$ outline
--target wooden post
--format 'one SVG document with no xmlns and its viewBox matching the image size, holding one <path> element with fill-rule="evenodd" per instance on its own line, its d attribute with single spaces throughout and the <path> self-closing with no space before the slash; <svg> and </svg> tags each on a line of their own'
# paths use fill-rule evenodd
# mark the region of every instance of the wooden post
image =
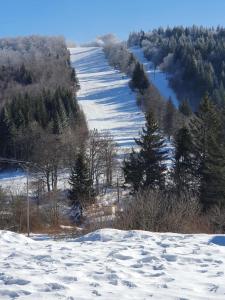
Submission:
<svg viewBox="0 0 225 300">
<path fill-rule="evenodd" d="M 27 185 L 26 193 L 27 203 L 27 235 L 29 238 L 30 234 L 30 206 L 29 191 L 29 166 L 27 166 L 26 169 Z"/>
</svg>

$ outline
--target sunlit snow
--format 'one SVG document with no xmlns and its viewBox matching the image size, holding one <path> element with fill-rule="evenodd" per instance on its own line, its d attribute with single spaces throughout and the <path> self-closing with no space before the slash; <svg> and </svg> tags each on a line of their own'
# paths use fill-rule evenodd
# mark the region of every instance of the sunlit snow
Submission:
<svg viewBox="0 0 225 300">
<path fill-rule="evenodd" d="M 60 240 L 56 241 L 46 236 L 35 236 L 35 241 L 22 235 L 5 231 L 0 231 L 0 300 L 12 299 L 53 300 L 59 299 L 72 300 L 88 300 L 99 299 L 110 300 L 125 299 L 129 300 L 160 299 L 205 299 L 220 300 L 225 299 L 225 277 L 224 273 L 225 267 L 225 235 L 216 236 L 206 235 L 187 235 L 168 233 L 153 233 L 141 231 L 122 231 L 110 229 L 103 229 L 77 239 Z"/>
<path fill-rule="evenodd" d="M 79 103 L 83 109 L 87 119 L 90 130 L 96 128 L 97 130 L 110 131 L 119 145 L 124 148 L 134 145 L 134 137 L 137 137 L 144 123 L 144 118 L 143 114 L 136 104 L 136 96 L 130 89 L 128 85 L 129 79 L 126 75 L 111 67 L 108 63 L 101 47 L 78 47 L 74 48 L 70 48 L 72 65 L 74 66 L 81 86 L 78 96 Z"/>
</svg>

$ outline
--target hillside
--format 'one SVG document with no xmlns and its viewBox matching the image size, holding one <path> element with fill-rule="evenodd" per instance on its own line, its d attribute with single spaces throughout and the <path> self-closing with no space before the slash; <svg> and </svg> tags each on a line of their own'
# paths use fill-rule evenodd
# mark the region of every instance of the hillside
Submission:
<svg viewBox="0 0 225 300">
<path fill-rule="evenodd" d="M 146 57 L 144 56 L 143 49 L 140 47 L 131 47 L 130 50 L 138 60 L 141 64 L 143 64 L 145 71 L 148 76 L 150 82 L 155 85 L 156 89 L 157 88 L 161 95 L 166 101 L 170 98 L 172 101 L 175 107 L 179 107 L 179 100 L 173 89 L 171 88 L 169 84 L 169 80 L 167 74 L 158 68 L 155 69 L 152 62 L 148 61 Z"/>
<path fill-rule="evenodd" d="M 143 31 L 131 33 L 128 40 L 129 46 L 141 46 L 147 59 L 153 63 L 155 68 L 159 67 L 170 74 L 170 84 L 174 89 L 181 100 L 188 99 L 191 103 L 193 108 L 197 109 L 201 98 L 208 92 L 218 106 L 224 106 L 224 97 L 225 93 L 224 89 L 225 81 L 225 52 L 224 41 L 225 39 L 224 28 L 219 26 L 206 28 L 202 26 L 197 26 L 193 25 L 192 27 L 185 27 L 181 26 L 162 28 L 162 27 L 146 32 Z"/>
</svg>

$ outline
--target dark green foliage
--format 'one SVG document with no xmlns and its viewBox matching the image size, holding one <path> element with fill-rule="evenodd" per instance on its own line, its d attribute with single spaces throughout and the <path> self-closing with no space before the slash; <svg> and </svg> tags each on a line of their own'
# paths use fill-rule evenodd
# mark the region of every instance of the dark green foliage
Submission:
<svg viewBox="0 0 225 300">
<path fill-rule="evenodd" d="M 139 90 L 142 94 L 149 86 L 149 82 L 142 65 L 140 63 L 136 63 L 132 76 L 131 83 L 130 83 L 132 88 L 135 89 Z"/>
<path fill-rule="evenodd" d="M 136 144 L 140 147 L 140 152 L 134 152 L 134 150 L 126 161 L 125 159 L 124 168 L 124 173 L 126 182 L 131 183 L 135 192 L 140 188 L 148 188 L 146 187 L 156 188 L 158 187 L 163 188 L 165 184 L 165 172 L 167 168 L 165 162 L 167 158 L 167 154 L 168 152 L 165 148 L 165 143 L 159 131 L 157 123 L 155 122 L 153 113 L 146 114 L 146 124 L 142 131 L 140 138 L 135 140 Z"/>
<path fill-rule="evenodd" d="M 181 194 L 184 191 L 195 191 L 196 185 L 195 177 L 196 173 L 194 168 L 195 166 L 195 162 L 193 152 L 192 142 L 192 138 L 189 130 L 187 126 L 182 126 L 184 127 L 180 128 L 175 137 L 174 143 L 175 149 L 174 163 L 172 173 L 174 183 L 177 194 Z"/>
<path fill-rule="evenodd" d="M 214 205 L 217 205 L 221 207 L 225 205 L 225 141 L 219 112 L 218 112 L 210 99 L 206 95 L 200 105 L 198 115 L 192 119 L 190 126 L 193 140 L 193 152 L 195 156 L 195 163 L 197 171 L 197 175 L 199 178 L 199 184 L 200 198 L 204 208 L 207 209 Z"/>
<path fill-rule="evenodd" d="M 192 110 L 188 100 L 187 101 L 186 99 L 182 101 L 179 106 L 179 110 L 184 116 L 189 117 L 192 115 Z"/>
<path fill-rule="evenodd" d="M 143 31 L 131 34 L 128 41 L 128 45 L 140 45 L 143 49 L 146 57 L 153 62 L 155 66 L 162 65 L 164 69 L 171 74 L 170 82 L 180 98 L 189 97 L 192 106 L 195 110 L 198 107 L 199 101 L 204 95 L 206 91 L 213 97 L 213 101 L 220 105 L 224 105 L 225 67 L 225 49 L 224 45 L 225 41 L 224 28 L 220 27 L 214 28 L 207 28 L 194 26 L 185 28 L 179 25 L 179 27 L 169 28 L 165 29 L 161 28 L 144 33 Z"/>
<path fill-rule="evenodd" d="M 28 85 L 32 83 L 32 78 L 31 74 L 26 68 L 24 64 L 22 64 L 20 68 L 19 68 L 15 74 L 14 80 L 23 85 Z"/>
<path fill-rule="evenodd" d="M 74 68 L 72 68 L 71 75 L 71 79 L 74 84 L 76 88 L 76 90 L 79 90 L 80 88 L 80 86 L 78 78 L 76 75 L 76 72 Z"/>
<path fill-rule="evenodd" d="M 35 123 L 49 132 L 55 134 L 60 134 L 65 129 L 69 127 L 74 128 L 78 122 L 79 116 L 79 109 L 77 103 L 75 102 L 73 93 L 65 89 L 59 88 L 52 92 L 44 90 L 39 94 L 34 96 L 31 94 L 20 94 L 14 97 L 11 102 L 6 104 L 0 115 L 0 128 L 1 136 L 0 143 L 1 147 L 0 152 L 2 156 L 14 156 L 18 157 L 17 152 L 17 146 L 15 138 L 15 131 L 17 132 L 22 129 L 25 129 L 31 126 Z"/>
<path fill-rule="evenodd" d="M 94 198 L 94 193 L 92 185 L 92 180 L 90 179 L 89 172 L 85 158 L 84 154 L 83 153 L 79 153 L 77 157 L 74 165 L 71 171 L 70 179 L 69 180 L 70 187 L 71 187 L 69 191 L 69 197 L 72 206 L 78 204 L 76 203 L 81 203 L 82 206 L 85 206 L 86 204 L 90 204 L 91 200 L 92 202 Z"/>
<path fill-rule="evenodd" d="M 0 156 L 32 160 L 33 145 L 38 143 L 37 137 L 41 135 L 49 135 L 47 134 L 59 135 L 67 130 L 71 130 L 75 132 L 76 128 L 82 124 L 85 126 L 85 122 L 80 111 L 76 98 L 76 92 L 79 85 L 75 70 L 70 65 L 69 54 L 63 39 L 59 38 L 27 37 L 28 38 L 0 39 L 0 100 L 1 104 L 0 109 Z M 4 54 L 8 50 L 10 58 L 6 59 Z M 29 133 L 30 132 L 30 145 L 28 148 Z M 7 61 L 11 59 L 10 63 Z"/>
<path fill-rule="evenodd" d="M 128 159 L 124 161 L 124 174 L 125 180 L 127 183 L 131 183 L 134 191 L 138 191 L 138 189 L 142 186 L 143 176 L 143 172 L 144 172 L 141 158 L 139 154 L 132 149 L 132 153 L 130 154 Z"/>
</svg>

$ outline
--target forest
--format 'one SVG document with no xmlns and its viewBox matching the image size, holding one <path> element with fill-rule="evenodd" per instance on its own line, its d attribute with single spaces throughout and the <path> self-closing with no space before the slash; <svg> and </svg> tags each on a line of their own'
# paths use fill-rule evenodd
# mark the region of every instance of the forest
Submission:
<svg viewBox="0 0 225 300">
<path fill-rule="evenodd" d="M 197 72 L 189 73 L 190 77 L 185 77 L 191 65 L 187 60 L 185 65 L 185 60 L 191 57 L 191 48 L 197 47 L 201 35 L 203 40 L 199 52 L 208 62 L 207 50 L 203 53 L 203 48 L 210 48 L 203 38 L 205 32 L 205 40 L 209 35 L 212 40 L 211 29 L 196 28 L 194 27 L 186 30 L 177 28 L 164 30 L 156 30 L 150 33 L 132 33 L 128 40 L 128 46 L 141 46 L 147 58 L 164 70 L 171 74 L 170 81 L 175 90 L 174 82 L 180 87 L 184 85 L 189 92 L 176 110 L 171 99 L 163 99 L 160 93 L 146 76 L 143 66 L 134 58 L 127 45 L 118 43 L 111 46 L 106 46 L 105 51 L 110 63 L 130 76 L 130 88 L 136 91 L 138 105 L 141 105 L 146 117 L 146 124 L 139 138 L 135 140 L 139 150 L 137 151 L 133 149 L 131 154 L 125 158 L 123 167 L 125 183 L 131 184 L 135 201 L 131 200 L 127 206 L 121 222 L 125 228 L 136 228 L 148 230 L 171 231 L 206 230 L 213 231 L 224 231 L 225 197 L 225 179 L 224 175 L 225 167 L 225 141 L 224 96 L 220 93 L 221 99 L 219 100 L 216 82 L 220 81 L 220 88 L 223 87 L 222 77 L 218 74 L 211 88 L 201 76 L 211 76 L 207 68 L 202 71 L 202 75 Z M 218 28 L 215 39 L 215 55 L 218 61 L 212 59 L 215 68 L 219 68 L 218 60 L 222 60 L 217 51 L 223 48 L 222 29 Z M 177 38 L 173 49 L 164 45 L 169 44 L 168 39 L 173 39 L 174 34 Z M 203 68 L 206 64 L 203 59 L 198 59 L 199 68 Z M 181 43 L 184 47 L 180 51 L 183 60 L 179 61 L 178 49 Z M 183 78 L 184 83 L 177 81 Z M 173 150 L 168 150 L 170 144 Z M 198 80 L 202 80 L 201 86 Z"/>
<path fill-rule="evenodd" d="M 131 33 L 128 39 L 128 45 L 133 46 L 137 45 L 142 47 L 146 58 L 153 62 L 155 68 L 159 67 L 168 73 L 171 85 L 175 90 L 181 100 L 189 100 L 194 110 L 197 110 L 200 100 L 207 91 L 215 103 L 223 107 L 225 92 L 224 88 L 225 82 L 225 49 L 224 45 L 225 37 L 225 32 L 223 27 L 211 28 L 205 28 L 201 26 L 184 27 L 180 26 L 178 27 L 159 28 L 148 32 L 143 31 Z"/>
<path fill-rule="evenodd" d="M 65 153 L 65 158 L 56 156 L 60 153 L 60 148 L 71 149 L 75 152 L 79 147 L 81 139 L 76 137 L 76 146 L 71 144 L 75 137 L 81 136 L 81 132 L 87 132 L 86 123 L 84 116 L 76 100 L 76 93 L 79 87 L 75 72 L 70 63 L 70 57 L 63 37 L 48 37 L 32 36 L 30 37 L 12 38 L 0 40 L 0 99 L 1 106 L 0 115 L 0 130 L 1 134 L 0 145 L 0 157 L 17 159 L 45 165 L 49 190 L 50 173 L 55 178 L 57 178 L 57 173 L 63 160 L 63 165 L 68 164 L 69 157 L 73 154 Z M 65 140 L 65 134 L 71 134 L 74 138 L 69 140 Z M 42 162 L 48 160 L 48 167 Z"/>
</svg>

